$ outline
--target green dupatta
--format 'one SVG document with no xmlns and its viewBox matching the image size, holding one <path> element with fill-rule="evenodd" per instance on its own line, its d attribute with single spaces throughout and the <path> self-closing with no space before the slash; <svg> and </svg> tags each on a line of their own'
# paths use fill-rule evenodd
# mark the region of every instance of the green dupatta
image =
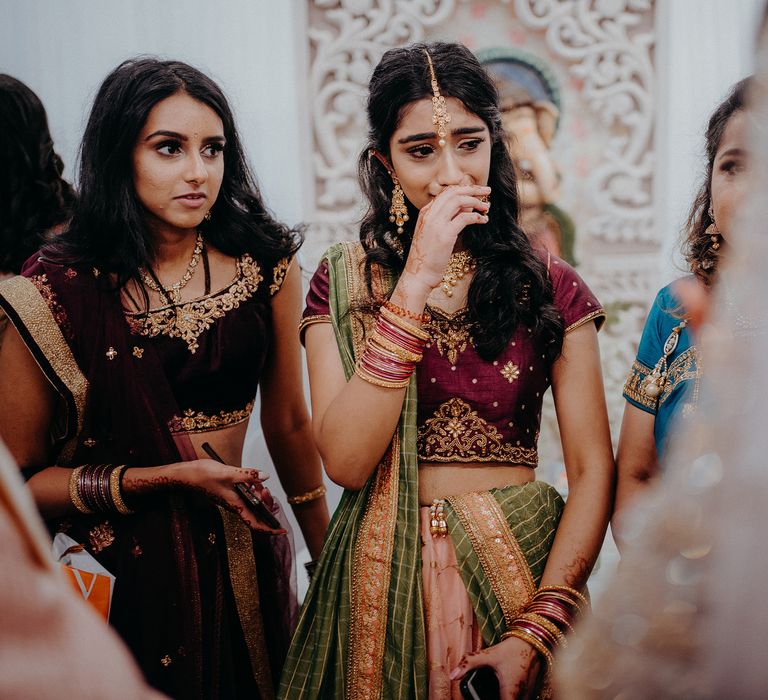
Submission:
<svg viewBox="0 0 768 700">
<path fill-rule="evenodd" d="M 320 560 L 305 600 L 283 673 L 279 693 L 279 698 L 338 698 L 376 700 L 427 698 L 426 647 L 422 598 L 416 433 L 416 383 L 414 378 L 407 389 L 399 426 L 386 455 L 360 492 L 346 490 L 329 526 Z M 340 243 L 326 252 L 329 271 L 329 303 L 331 320 L 347 380 L 353 375 L 356 359 L 364 349 L 364 329 L 372 319 L 348 312 L 351 304 L 368 298 L 363 268 L 364 252 L 360 243 Z M 393 287 L 393 276 L 376 269 L 373 278 L 374 293 L 384 295 Z M 350 429 L 355 427 L 351 416 Z"/>
</svg>

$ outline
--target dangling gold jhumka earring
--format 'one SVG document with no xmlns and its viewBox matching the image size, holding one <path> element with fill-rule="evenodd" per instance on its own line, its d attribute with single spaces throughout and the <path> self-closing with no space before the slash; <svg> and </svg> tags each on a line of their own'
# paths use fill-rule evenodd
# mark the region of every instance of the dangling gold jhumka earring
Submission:
<svg viewBox="0 0 768 700">
<path fill-rule="evenodd" d="M 446 144 L 445 138 L 447 134 L 446 126 L 451 120 L 451 116 L 447 110 L 445 97 L 441 95 L 439 86 L 431 57 L 427 49 L 423 49 L 427 57 L 431 80 L 433 113 L 432 121 L 437 127 L 438 143 L 443 148 Z"/>
<path fill-rule="evenodd" d="M 712 223 L 707 228 L 705 232 L 710 235 L 711 247 L 715 252 L 719 251 L 720 245 L 720 240 L 722 236 L 716 224 L 713 211 L 711 204 L 707 211 Z"/>
<path fill-rule="evenodd" d="M 392 200 L 389 212 L 389 221 L 397 226 L 396 230 L 398 235 L 404 234 L 403 224 L 409 220 L 408 210 L 405 202 L 404 193 L 398 179 L 394 174 L 390 173 L 393 181 L 394 187 L 392 194 Z"/>
</svg>

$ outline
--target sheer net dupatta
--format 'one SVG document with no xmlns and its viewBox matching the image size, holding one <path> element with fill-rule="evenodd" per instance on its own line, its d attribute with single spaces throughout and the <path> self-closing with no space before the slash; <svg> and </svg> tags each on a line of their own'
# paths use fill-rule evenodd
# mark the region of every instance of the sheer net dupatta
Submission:
<svg viewBox="0 0 768 700">
<path fill-rule="evenodd" d="M 732 239 L 714 298 L 713 320 L 700 331 L 704 378 L 698 413 L 672 442 L 666 474 L 651 494 L 624 520 L 623 532 L 629 543 L 615 579 L 556 664 L 560 694 L 568 698 L 761 698 L 768 697 L 768 678 L 764 663 L 768 608 L 764 602 L 768 561 L 762 552 L 768 525 L 768 377 L 765 359 L 768 355 L 768 277 L 765 273 L 768 245 L 765 224 L 768 214 L 768 41 L 764 26 L 759 55 L 759 72 L 751 94 L 748 120 L 751 131 L 750 189 Z"/>
</svg>

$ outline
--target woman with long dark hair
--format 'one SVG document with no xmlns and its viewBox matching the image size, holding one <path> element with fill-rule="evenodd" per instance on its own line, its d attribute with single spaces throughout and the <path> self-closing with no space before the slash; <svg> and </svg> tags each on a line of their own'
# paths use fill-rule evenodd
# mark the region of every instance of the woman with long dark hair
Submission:
<svg viewBox="0 0 768 700">
<path fill-rule="evenodd" d="M 62 225 L 70 216 L 75 196 L 70 184 L 62 178 L 63 164 L 55 150 L 48 126 L 45 109 L 36 94 L 20 81 L 6 74 L 0 74 L 0 151 L 3 155 L 3 167 L 0 171 L 0 277 L 18 273 L 25 260 L 40 247 L 45 233 Z"/>
<path fill-rule="evenodd" d="M 505 697 L 530 697 L 542 688 L 541 668 L 585 601 L 581 593 L 602 542 L 610 511 L 613 465 L 595 330 L 605 313 L 585 284 L 563 260 L 535 253 L 519 225 L 516 181 L 502 130 L 496 89 L 476 58 L 463 45 L 439 43 L 394 49 L 385 53 L 372 75 L 368 100 L 369 141 L 359 160 L 360 180 L 369 205 L 358 242 L 335 245 L 326 253 L 312 281 L 303 323 L 311 383 L 314 434 L 329 476 L 345 488 L 302 611 L 281 684 L 280 697 L 457 698 L 459 678 L 475 666 L 493 666 Z M 534 479 L 542 398 L 550 383 L 554 390 L 570 490 L 567 506 L 552 487 Z"/>
<path fill-rule="evenodd" d="M 690 319 L 676 291 L 676 284 L 688 282 L 684 280 L 665 285 L 657 294 L 645 324 L 636 357 L 624 387 L 626 403 L 617 455 L 618 476 L 615 515 L 619 517 L 626 508 L 657 476 L 667 445 L 681 418 L 693 415 L 697 406 L 702 373 L 700 353 L 688 327 Z M 703 288 L 710 289 L 716 282 L 720 259 L 726 252 L 734 221 L 749 183 L 746 138 L 747 115 L 745 102 L 751 79 L 747 78 L 735 84 L 710 117 L 705 137 L 706 151 L 706 172 L 688 217 L 683 244 L 684 255 L 691 275 Z M 621 523 L 614 531 L 621 543 Z"/>
<path fill-rule="evenodd" d="M 313 444 L 301 385 L 300 348 L 294 334 L 300 311 L 300 275 L 293 262 L 300 236 L 271 217 L 249 170 L 225 96 L 210 78 L 184 63 L 144 58 L 123 62 L 105 80 L 95 98 L 81 148 L 80 197 L 69 225 L 17 277 L 0 284 L 0 304 L 13 324 L 0 353 L 0 433 L 23 469 L 36 502 L 54 530 L 63 530 L 92 553 L 116 578 L 110 621 L 130 646 L 151 684 L 176 698 L 271 697 L 280 672 L 295 615 L 289 535 L 273 518 L 280 511 L 262 484 L 263 473 L 239 467 L 247 423 L 258 387 L 261 391 L 261 426 L 282 482 L 292 499 L 311 553 L 317 557 L 328 518 L 318 456 Z"/>
</svg>

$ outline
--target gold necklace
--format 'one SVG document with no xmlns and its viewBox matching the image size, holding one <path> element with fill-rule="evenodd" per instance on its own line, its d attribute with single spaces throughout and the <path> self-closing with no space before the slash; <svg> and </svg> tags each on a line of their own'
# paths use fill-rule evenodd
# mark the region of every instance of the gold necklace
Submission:
<svg viewBox="0 0 768 700">
<path fill-rule="evenodd" d="M 185 272 L 179 281 L 167 288 L 157 283 L 153 277 L 144 268 L 140 268 L 140 275 L 143 284 L 150 289 L 162 295 L 169 297 L 172 303 L 176 304 L 180 302 L 181 291 L 191 279 L 199 262 L 204 246 L 204 241 L 201 232 L 198 231 L 195 247 L 190 261 Z"/>
<path fill-rule="evenodd" d="M 442 278 L 441 287 L 444 292 L 448 297 L 452 297 L 453 293 L 453 289 L 466 274 L 475 270 L 477 265 L 476 261 L 468 250 L 463 250 L 458 252 L 451 254 L 447 267 Z"/>
</svg>

